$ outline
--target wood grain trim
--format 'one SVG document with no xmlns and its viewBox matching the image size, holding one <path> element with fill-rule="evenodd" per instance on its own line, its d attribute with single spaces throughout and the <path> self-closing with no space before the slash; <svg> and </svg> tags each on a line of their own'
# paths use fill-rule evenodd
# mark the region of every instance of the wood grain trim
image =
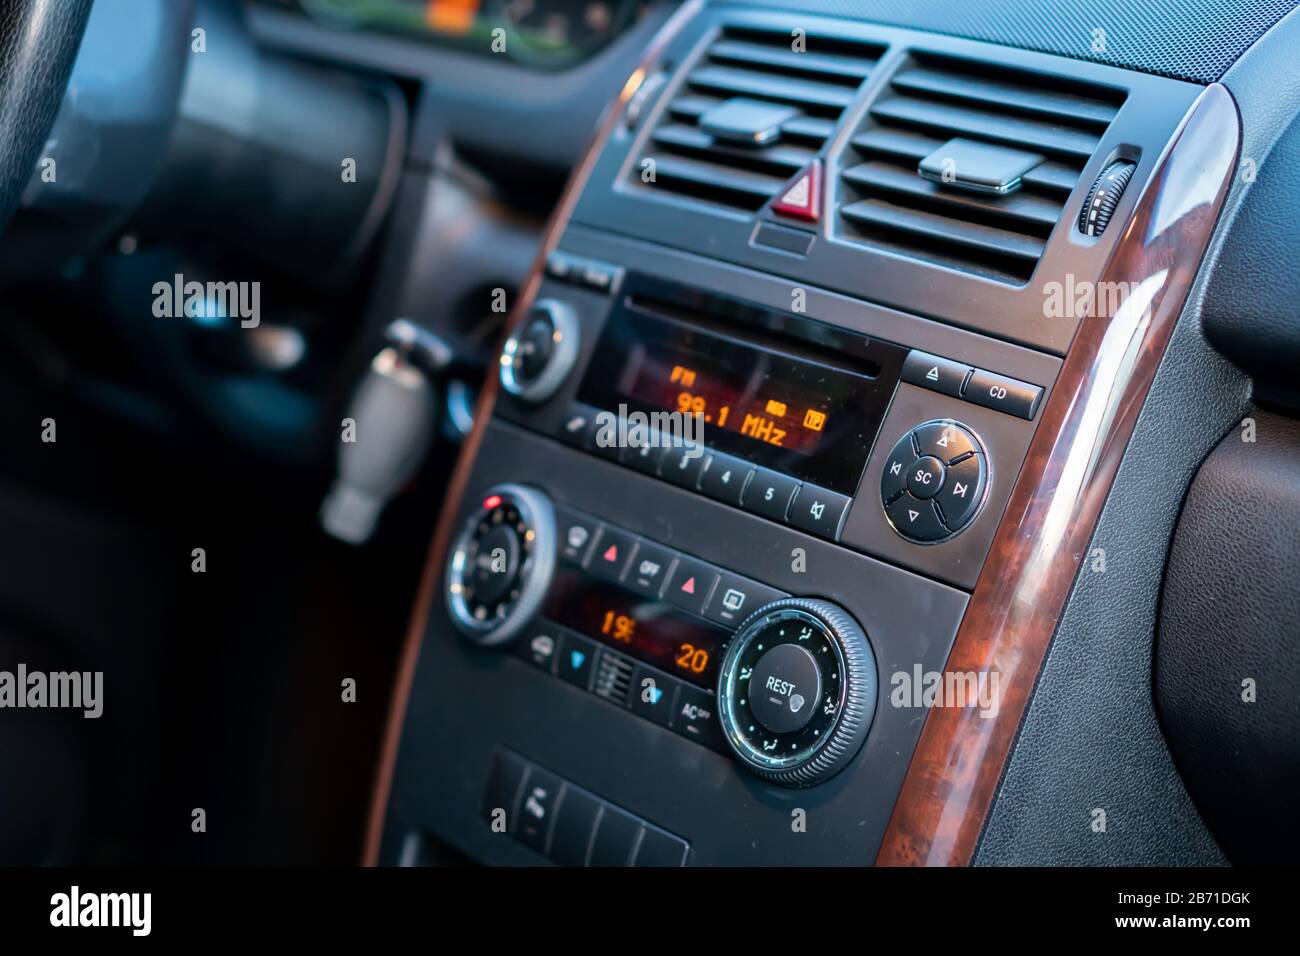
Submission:
<svg viewBox="0 0 1300 956">
<path fill-rule="evenodd" d="M 1129 291 L 1112 315 L 1082 320 L 1046 407 L 946 664 L 948 672 L 997 672 L 1001 684 L 998 716 L 986 719 L 972 708 L 935 708 L 928 716 L 875 864 L 880 865 L 969 865 L 1036 679 L 1120 462 L 1218 218 L 1234 167 L 1239 143 L 1239 115 L 1227 88 L 1213 83 L 1197 99 L 1160 160 L 1100 278 Z"/>
<path fill-rule="evenodd" d="M 371 801 L 361 864 L 377 866 L 385 818 L 407 705 L 434 592 L 441 579 L 444 558 L 447 553 L 466 486 L 499 392 L 499 377 L 490 369 L 475 409 L 473 430 L 464 442 L 444 498 L 401 653 Z M 636 71 L 627 80 L 617 98 L 606 108 L 591 144 L 571 176 L 550 219 L 528 277 L 505 326 L 510 329 L 528 313 L 544 277 L 547 259 L 558 243 L 605 144 L 623 114 L 629 100 L 640 87 L 667 46 L 700 11 L 704 0 L 688 0 L 671 15 L 651 41 Z"/>
</svg>

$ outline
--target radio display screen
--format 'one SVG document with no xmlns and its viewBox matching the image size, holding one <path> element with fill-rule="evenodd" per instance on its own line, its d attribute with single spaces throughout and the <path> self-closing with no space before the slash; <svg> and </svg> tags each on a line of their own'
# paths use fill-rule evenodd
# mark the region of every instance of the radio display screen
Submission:
<svg viewBox="0 0 1300 956">
<path fill-rule="evenodd" d="M 637 401 L 678 412 L 703 416 L 704 424 L 802 455 L 811 455 L 821 446 L 829 420 L 855 384 L 846 376 L 837 377 L 828 369 L 771 355 L 756 361 L 748 350 L 740 367 L 730 366 L 705 352 L 697 341 L 694 348 L 676 341 L 639 342 L 631 351 L 617 384 L 620 393 Z"/>
<path fill-rule="evenodd" d="M 663 309 L 629 294 L 614 308 L 580 389 L 579 399 L 603 411 L 673 412 L 700 417 L 705 445 L 852 496 L 898 379 L 905 349 L 813 322 L 759 310 L 748 323 L 715 321 L 712 313 Z M 771 334 L 773 322 L 784 324 L 785 337 Z M 794 327 L 805 333 L 803 341 L 787 335 Z M 822 342 L 806 342 L 810 330 Z"/>
<path fill-rule="evenodd" d="M 729 632 L 678 610 L 661 601 L 644 597 L 614 585 L 609 585 L 567 569 L 558 569 L 541 614 L 550 620 L 610 646 L 628 655 L 704 688 L 714 689 L 723 646 L 730 637 Z"/>
</svg>

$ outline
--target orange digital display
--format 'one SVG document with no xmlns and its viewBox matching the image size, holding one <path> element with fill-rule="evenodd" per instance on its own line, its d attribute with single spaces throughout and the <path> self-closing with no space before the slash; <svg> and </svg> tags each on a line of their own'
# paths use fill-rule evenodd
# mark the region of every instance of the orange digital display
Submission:
<svg viewBox="0 0 1300 956">
<path fill-rule="evenodd" d="M 809 394 L 799 389 L 797 383 L 768 380 L 755 389 L 750 381 L 738 381 L 720 368 L 711 368 L 697 358 L 690 365 L 657 361 L 657 356 L 649 354 L 627 390 L 629 394 L 650 403 L 664 406 L 679 413 L 702 416 L 706 433 L 710 427 L 726 429 L 775 447 L 810 455 L 817 447 L 830 416 L 824 395 Z"/>
<path fill-rule="evenodd" d="M 601 626 L 601 633 L 621 643 L 631 644 L 637 627 L 635 619 L 628 615 L 614 610 L 607 610 L 603 616 L 603 622 Z"/>
<path fill-rule="evenodd" d="M 700 619 L 683 613 L 658 600 L 647 598 L 566 569 L 559 569 L 542 612 L 546 618 L 683 679 L 707 688 L 714 685 L 719 654 L 728 633 Z"/>
<path fill-rule="evenodd" d="M 647 414 L 651 427 L 686 441 L 701 441 L 709 449 L 848 495 L 853 495 L 900 376 L 906 348 L 818 323 L 629 274 L 603 329 L 576 397 L 580 403 L 618 415 Z"/>
</svg>

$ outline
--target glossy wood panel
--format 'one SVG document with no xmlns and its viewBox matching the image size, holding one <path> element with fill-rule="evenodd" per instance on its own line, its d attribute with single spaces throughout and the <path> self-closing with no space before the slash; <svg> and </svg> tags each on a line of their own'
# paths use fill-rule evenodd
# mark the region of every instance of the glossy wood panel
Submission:
<svg viewBox="0 0 1300 956">
<path fill-rule="evenodd" d="M 930 711 L 876 862 L 880 865 L 964 865 L 970 862 L 1043 661 L 1122 457 L 1218 218 L 1234 168 L 1239 142 L 1239 114 L 1227 89 L 1215 83 L 1199 97 L 1160 160 L 1129 221 L 1111 225 L 1125 229 L 1100 279 L 1123 292 L 1113 313 L 1082 320 L 1046 407 L 946 665 L 949 672 L 997 672 L 1001 701 L 996 717 L 985 718 L 974 708 L 937 708 Z"/>
<path fill-rule="evenodd" d="M 372 798 L 362 861 L 364 865 L 377 865 L 384 822 L 411 687 L 435 590 L 440 581 L 467 482 L 498 395 L 500 378 L 490 370 L 475 409 L 473 430 L 464 442 L 450 480 L 422 577 L 398 666 Z M 574 170 L 551 217 L 527 279 L 505 325 L 512 329 L 529 311 L 543 279 L 547 258 L 557 245 L 595 165 L 603 145 L 623 115 L 629 99 L 638 91 L 666 46 L 702 8 L 703 0 L 687 0 L 665 23 L 646 50 L 639 65 L 602 116 L 595 135 L 581 162 Z"/>
</svg>

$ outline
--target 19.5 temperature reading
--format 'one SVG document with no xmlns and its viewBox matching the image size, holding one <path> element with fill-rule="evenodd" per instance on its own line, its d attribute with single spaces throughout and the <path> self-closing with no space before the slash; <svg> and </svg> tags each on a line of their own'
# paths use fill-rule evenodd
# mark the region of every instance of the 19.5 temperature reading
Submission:
<svg viewBox="0 0 1300 956">
<path fill-rule="evenodd" d="M 609 610 L 605 612 L 601 628 L 601 633 L 621 643 L 630 644 L 635 634 L 636 622 L 634 618 L 628 615 Z"/>
</svg>

